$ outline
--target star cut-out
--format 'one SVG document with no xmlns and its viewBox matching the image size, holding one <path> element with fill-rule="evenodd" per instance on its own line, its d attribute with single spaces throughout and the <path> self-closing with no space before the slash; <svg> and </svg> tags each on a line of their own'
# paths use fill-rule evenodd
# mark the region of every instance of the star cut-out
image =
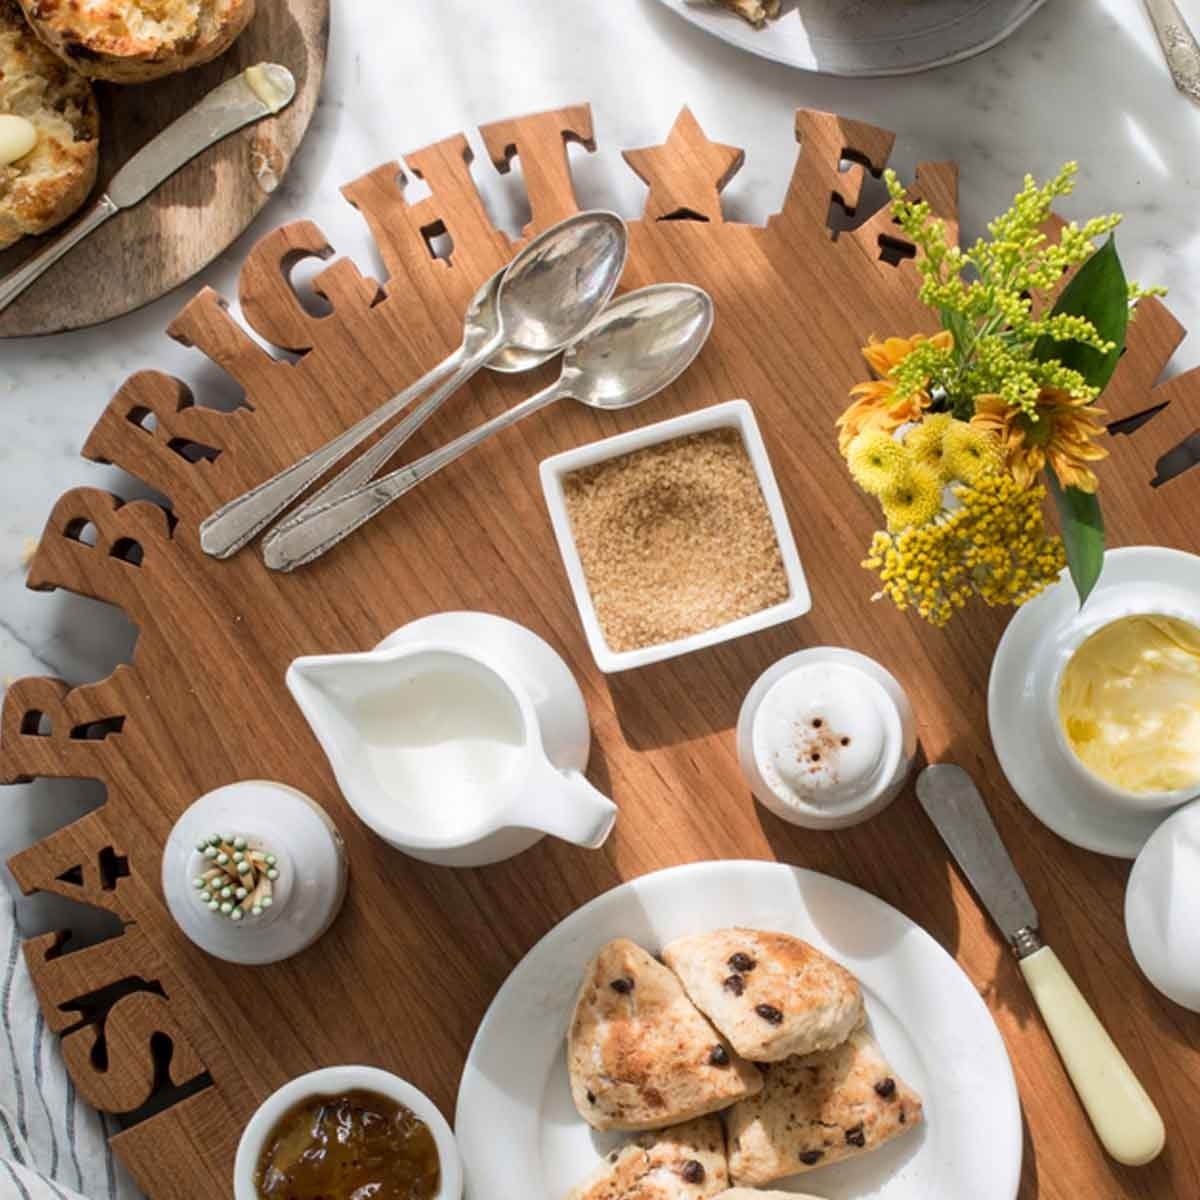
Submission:
<svg viewBox="0 0 1200 1200">
<path fill-rule="evenodd" d="M 719 222 L 723 220 L 720 193 L 742 165 L 745 156 L 742 149 L 710 141 L 689 108 L 684 106 L 664 143 L 656 146 L 624 151 L 623 156 L 633 170 L 650 187 L 644 215 L 647 220 L 684 219 Z"/>
</svg>

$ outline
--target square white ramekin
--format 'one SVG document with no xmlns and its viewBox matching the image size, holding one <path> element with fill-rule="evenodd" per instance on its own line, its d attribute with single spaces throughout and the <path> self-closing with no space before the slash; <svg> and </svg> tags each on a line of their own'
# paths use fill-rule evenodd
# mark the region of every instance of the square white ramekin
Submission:
<svg viewBox="0 0 1200 1200">
<path fill-rule="evenodd" d="M 592 654 L 603 673 L 613 673 L 646 665 L 716 645 L 799 617 L 811 608 L 811 596 L 767 452 L 750 404 L 736 399 L 583 446 L 548 458 L 540 464 L 541 482 L 559 548 Z M 607 645 L 586 581 L 584 570 L 575 543 L 565 502 L 563 482 L 566 476 L 580 469 L 683 436 L 731 427 L 739 432 L 753 466 L 770 515 L 790 588 L 786 601 L 698 634 L 630 651 L 616 652 Z"/>
</svg>

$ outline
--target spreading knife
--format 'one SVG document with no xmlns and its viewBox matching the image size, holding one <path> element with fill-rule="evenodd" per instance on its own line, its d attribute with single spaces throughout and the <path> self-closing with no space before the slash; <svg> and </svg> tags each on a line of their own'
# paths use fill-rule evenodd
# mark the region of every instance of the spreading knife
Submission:
<svg viewBox="0 0 1200 1200">
<path fill-rule="evenodd" d="M 118 212 L 137 204 L 195 156 L 242 127 L 282 110 L 295 96 L 295 80 L 288 68 L 272 63 L 260 63 L 221 84 L 139 150 L 113 177 L 104 193 L 80 220 L 0 281 L 0 312 L 4 309 L 64 255 Z"/>
<path fill-rule="evenodd" d="M 1080 1099 L 1106 1152 L 1119 1162 L 1132 1166 L 1145 1165 L 1162 1151 L 1166 1136 L 1161 1116 L 1127 1062 L 1052 949 L 1041 940 L 1038 913 L 968 772 L 953 764 L 938 764 L 927 767 L 918 778 L 917 793 L 922 805 L 988 913 L 1011 944 L 1020 967 Z"/>
</svg>

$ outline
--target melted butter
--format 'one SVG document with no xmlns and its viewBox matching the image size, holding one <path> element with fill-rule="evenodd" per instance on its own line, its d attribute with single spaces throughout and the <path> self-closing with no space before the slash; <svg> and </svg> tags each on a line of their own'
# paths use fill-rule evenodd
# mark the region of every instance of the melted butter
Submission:
<svg viewBox="0 0 1200 1200">
<path fill-rule="evenodd" d="M 0 114 L 0 167 L 8 166 L 29 154 L 37 144 L 37 130 L 30 121 L 14 114 Z"/>
<path fill-rule="evenodd" d="M 281 66 L 271 63 L 261 63 L 245 69 L 244 77 L 249 87 L 271 113 L 276 113 L 292 101 L 295 89 L 294 81 L 291 73 Z"/>
<path fill-rule="evenodd" d="M 1174 618 L 1148 615 L 1122 618 L 1097 631 L 1078 648 L 1064 672 L 1058 700 L 1060 720 L 1070 746 L 1083 764 L 1106 782 L 1131 793 L 1170 791 L 1200 785 L 1200 628 Z"/>
</svg>

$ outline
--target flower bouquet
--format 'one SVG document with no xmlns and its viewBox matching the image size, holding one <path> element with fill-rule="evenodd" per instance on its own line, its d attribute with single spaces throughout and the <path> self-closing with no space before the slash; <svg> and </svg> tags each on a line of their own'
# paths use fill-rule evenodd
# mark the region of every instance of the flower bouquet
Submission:
<svg viewBox="0 0 1200 1200">
<path fill-rule="evenodd" d="M 858 486 L 879 499 L 887 528 L 875 534 L 865 566 L 879 573 L 883 596 L 941 626 L 975 596 L 992 605 L 1021 605 L 1056 580 L 1066 564 L 1083 603 L 1099 576 L 1104 550 L 1104 528 L 1093 464 L 1108 454 L 1098 440 L 1105 429 L 1096 400 L 1113 375 L 1123 349 L 1133 305 L 1147 292 L 1127 282 L 1111 234 L 1122 218 L 1114 213 L 1047 233 L 1054 201 L 1072 192 L 1077 165 L 1068 163 L 1054 180 L 1041 187 L 1029 176 L 1008 211 L 988 225 L 988 235 L 965 251 L 948 239 L 946 226 L 924 201 L 912 201 L 891 170 L 886 176 L 894 218 L 919 249 L 920 299 L 939 315 L 940 332 L 874 340 L 862 351 L 876 378 L 852 388 L 853 402 L 838 421 L 840 449 Z M 1057 506 L 1061 535 L 1048 532 L 1043 516 L 1048 493 Z M 1052 299 L 1067 272 L 1077 268 L 1066 287 Z"/>
</svg>

